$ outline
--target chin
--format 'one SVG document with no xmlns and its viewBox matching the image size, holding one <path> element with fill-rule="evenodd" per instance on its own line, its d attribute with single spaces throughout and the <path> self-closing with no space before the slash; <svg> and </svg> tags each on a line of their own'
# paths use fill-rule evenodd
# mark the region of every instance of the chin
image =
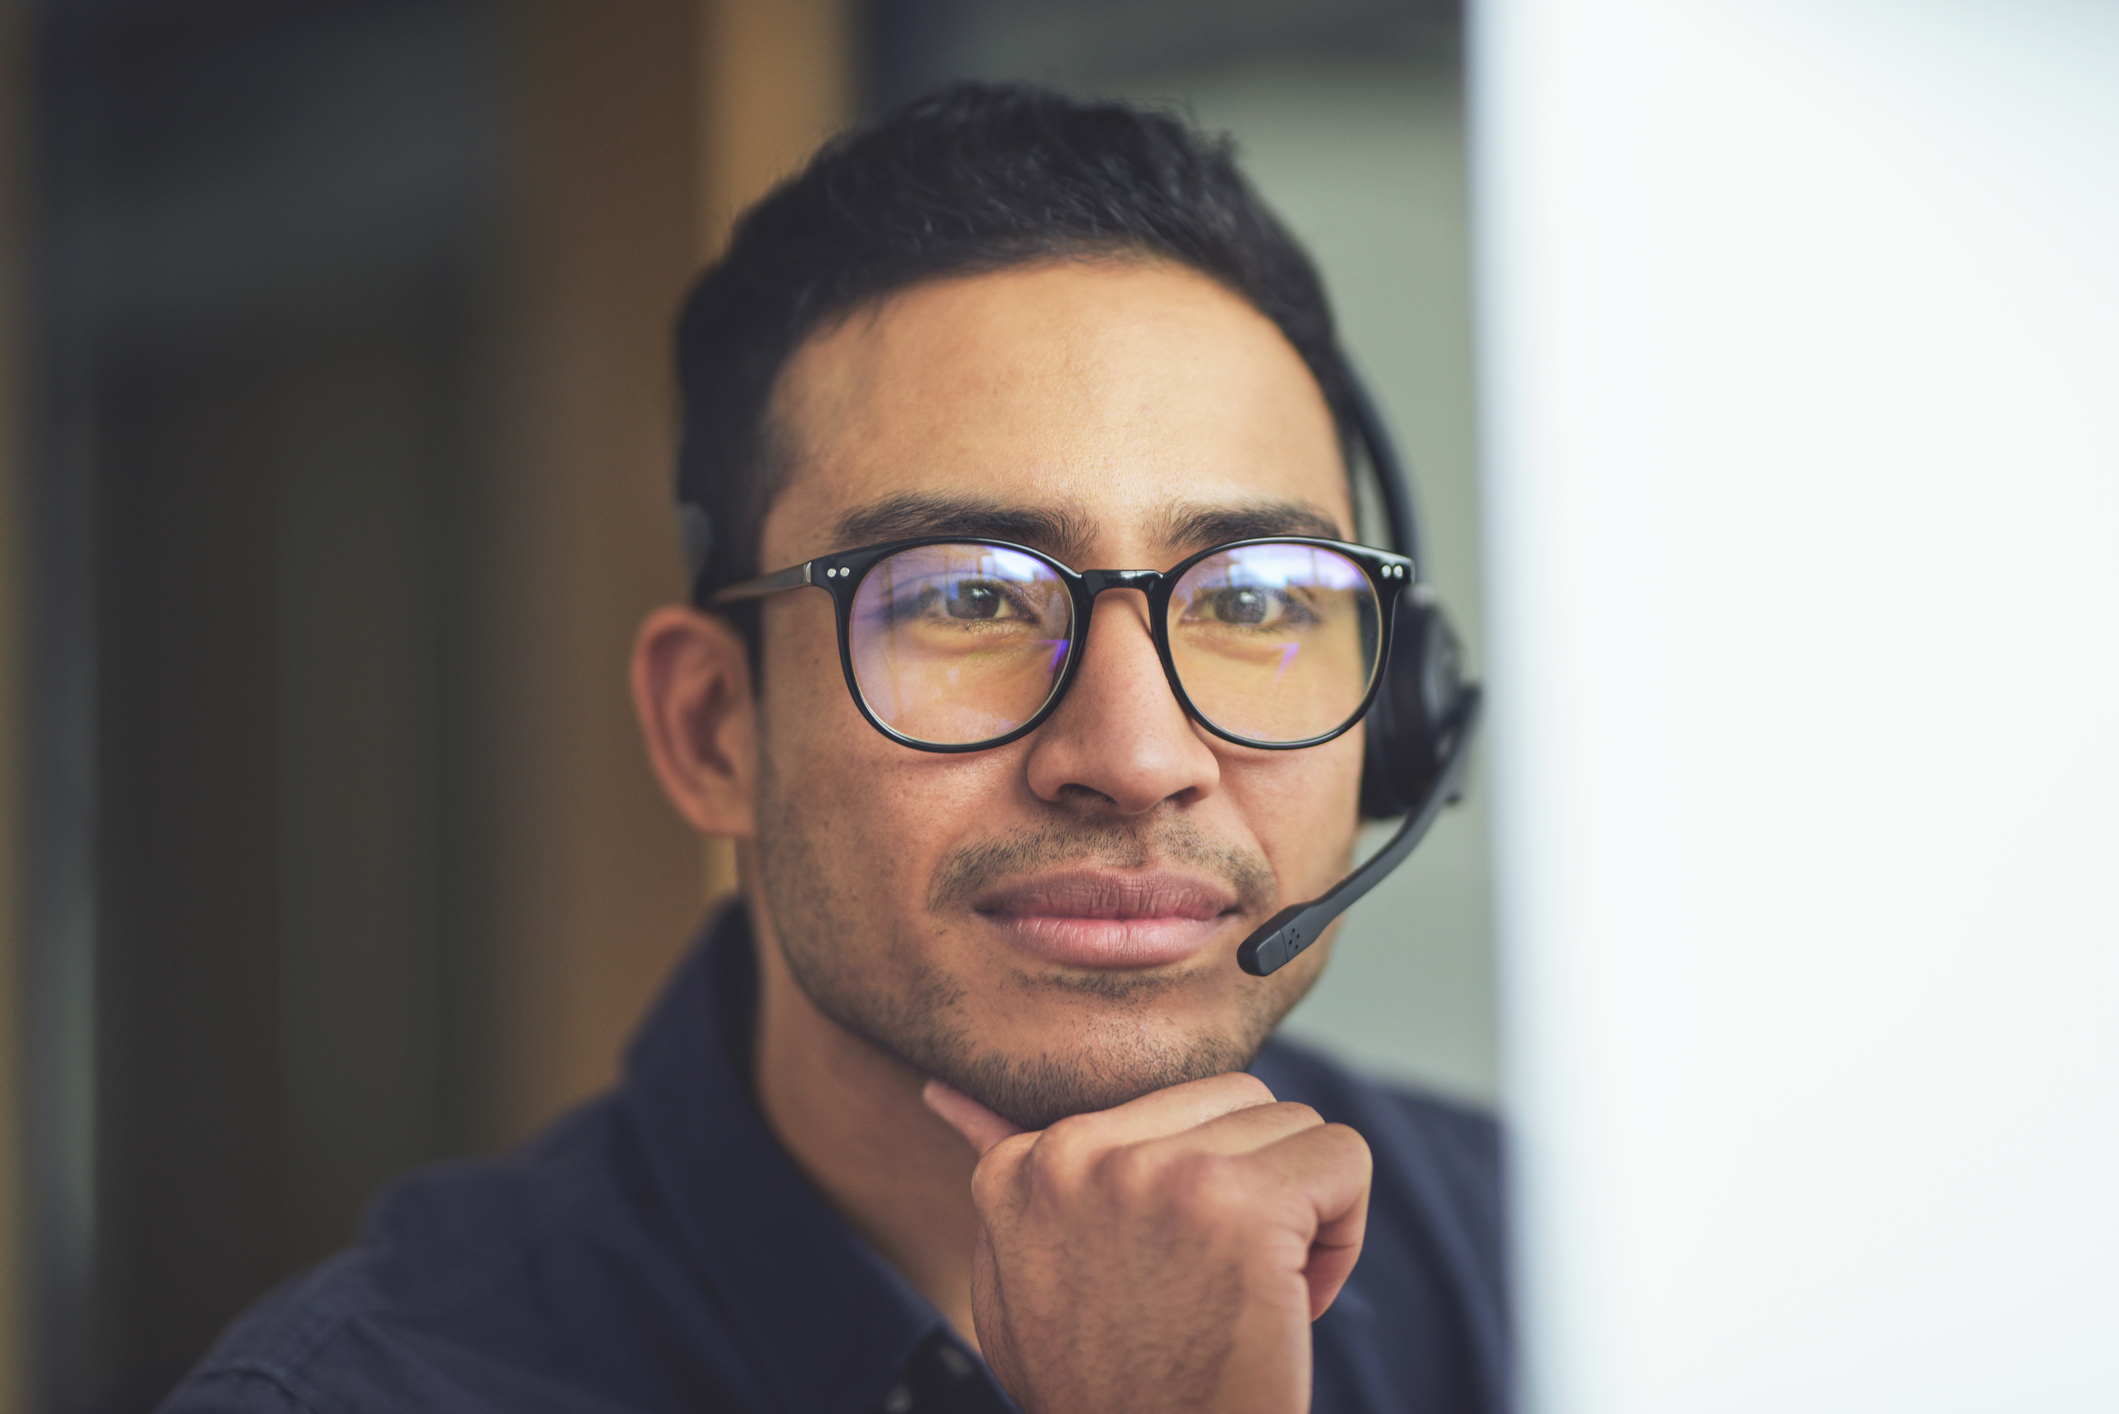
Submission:
<svg viewBox="0 0 2119 1414">
<path fill-rule="evenodd" d="M 1006 1006 L 982 1007 L 968 989 L 948 988 L 950 1004 L 934 1008 L 877 1007 L 872 1002 L 838 1018 L 922 1073 L 942 1080 L 1026 1130 L 1039 1130 L 1066 1116 L 1105 1110 L 1170 1086 L 1246 1068 L 1298 994 L 1254 986 L 1208 1010 L 1197 996 L 1181 996 L 1181 974 L 1091 973 L 1036 979 L 1031 996 L 1011 995 Z"/>
<path fill-rule="evenodd" d="M 1101 1043 L 1029 1052 L 961 1047 L 934 1058 L 936 1065 L 925 1069 L 1026 1130 L 1039 1130 L 1066 1116 L 1106 1110 L 1173 1085 L 1247 1068 L 1264 1039 L 1224 1037 L 1167 1038 L 1135 1031 L 1132 1035 L 1101 1037 Z"/>
</svg>

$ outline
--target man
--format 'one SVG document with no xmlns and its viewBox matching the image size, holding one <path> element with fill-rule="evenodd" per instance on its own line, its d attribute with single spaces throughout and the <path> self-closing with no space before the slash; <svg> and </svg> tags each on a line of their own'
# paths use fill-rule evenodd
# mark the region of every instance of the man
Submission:
<svg viewBox="0 0 2119 1414">
<path fill-rule="evenodd" d="M 415 1176 L 377 1202 L 360 1245 L 245 1316 L 168 1410 L 999 1410 L 1494 1410 L 1505 1406 L 1495 1136 L 1483 1117 L 1370 1085 L 1267 1037 L 1325 964 L 1329 937 L 1263 978 L 1236 966 L 1235 946 L 1284 904 L 1320 895 L 1350 868 L 1362 779 L 1365 705 L 1401 559 L 1355 547 L 1347 443 L 1353 397 L 1314 272 L 1218 150 L 1167 117 L 1025 89 L 957 86 L 841 139 L 753 212 L 688 305 L 679 342 L 687 427 L 679 477 L 696 603 L 651 614 L 639 636 L 632 683 L 657 776 L 694 827 L 737 840 L 744 904 L 720 918 L 640 1033 L 622 1086 L 513 1159 Z"/>
</svg>

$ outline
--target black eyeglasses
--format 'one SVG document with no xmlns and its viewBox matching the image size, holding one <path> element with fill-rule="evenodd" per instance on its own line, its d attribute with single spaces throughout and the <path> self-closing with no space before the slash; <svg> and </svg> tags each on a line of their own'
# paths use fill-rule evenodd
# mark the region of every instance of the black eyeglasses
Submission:
<svg viewBox="0 0 2119 1414">
<path fill-rule="evenodd" d="M 1207 548 L 1168 570 L 1073 570 L 1039 551 L 1006 542 L 934 537 L 893 542 L 825 556 L 720 590 L 710 601 L 715 606 L 816 586 L 834 595 L 843 674 L 858 709 L 881 733 L 915 749 L 948 753 L 984 749 L 1013 741 L 1037 727 L 1058 705 L 1078 670 L 1095 597 L 1110 589 L 1142 590 L 1148 601 L 1153 639 L 1172 691 L 1189 714 L 1209 731 L 1235 744 L 1272 749 L 1312 747 L 1341 735 L 1364 714 L 1375 694 L 1400 592 L 1413 581 L 1413 564 L 1404 555 L 1315 538 L 1252 539 Z"/>
</svg>

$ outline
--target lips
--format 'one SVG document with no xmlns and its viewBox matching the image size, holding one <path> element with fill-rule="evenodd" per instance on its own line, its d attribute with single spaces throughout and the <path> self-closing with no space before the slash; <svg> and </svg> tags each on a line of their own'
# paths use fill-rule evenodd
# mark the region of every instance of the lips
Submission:
<svg viewBox="0 0 2119 1414">
<path fill-rule="evenodd" d="M 1241 908 L 1237 892 L 1225 882 L 1173 871 L 1125 872 L 1089 868 L 1043 874 L 985 891 L 972 901 L 973 910 L 1002 933 L 1011 944 L 1045 961 L 1071 966 L 1104 969 L 1139 969 L 1184 961 L 1204 949 Z"/>
</svg>

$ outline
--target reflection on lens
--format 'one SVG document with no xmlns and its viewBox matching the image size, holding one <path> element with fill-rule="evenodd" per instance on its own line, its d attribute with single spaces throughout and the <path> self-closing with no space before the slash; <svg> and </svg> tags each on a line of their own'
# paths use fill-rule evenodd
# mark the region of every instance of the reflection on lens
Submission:
<svg viewBox="0 0 2119 1414">
<path fill-rule="evenodd" d="M 1368 692 L 1379 652 L 1379 613 L 1375 592 L 1361 567 L 1337 552 L 1307 545 L 1267 544 L 1237 548 L 1209 557 L 1186 572 L 1173 593 L 1168 612 L 1168 636 L 1177 673 L 1196 710 L 1218 728 L 1250 741 L 1276 744 L 1309 740 L 1335 731 L 1354 718 Z"/>
<path fill-rule="evenodd" d="M 1072 603 L 1065 586 L 1050 566 L 1028 554 L 977 543 L 953 543 L 902 550 L 875 564 L 858 585 L 849 623 L 848 645 L 861 698 L 879 721 L 907 738 L 936 745 L 966 745 L 1004 737 L 1040 710 L 1051 696 L 1066 661 L 1072 638 Z"/>
</svg>

